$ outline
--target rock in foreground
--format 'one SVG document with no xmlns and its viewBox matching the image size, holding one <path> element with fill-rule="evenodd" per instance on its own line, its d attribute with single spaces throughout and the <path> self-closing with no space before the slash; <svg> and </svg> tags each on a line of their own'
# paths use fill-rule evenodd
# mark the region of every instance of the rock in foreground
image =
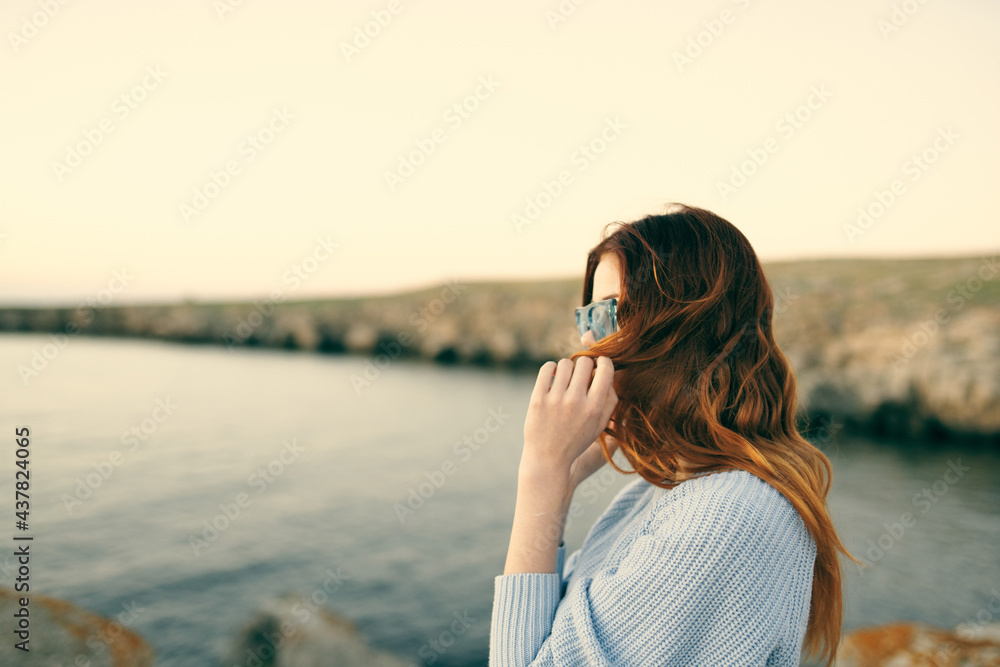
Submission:
<svg viewBox="0 0 1000 667">
<path fill-rule="evenodd" d="M 409 664 L 392 654 L 370 648 L 352 624 L 323 607 L 311 612 L 301 605 L 301 597 L 289 595 L 269 602 L 246 624 L 224 665 L 230 667 L 405 667 Z M 303 614 L 308 612 L 308 618 L 303 620 Z"/>
<path fill-rule="evenodd" d="M 43 595 L 31 594 L 27 608 L 30 622 L 28 652 L 17 649 L 14 645 L 19 640 L 7 632 L 0 646 L 0 665 L 85 665 L 89 667 L 151 667 L 153 663 L 153 650 L 143 639 L 125 626 L 134 620 L 127 610 L 116 620 L 110 620 L 78 608 L 70 603 Z M 21 608 L 19 601 L 21 595 L 9 589 L 0 589 L 0 617 L 5 619 L 4 628 L 12 628 L 14 616 Z"/>
<path fill-rule="evenodd" d="M 958 627 L 953 632 L 919 624 L 900 623 L 870 628 L 862 628 L 845 635 L 838 652 L 837 667 L 875 667 L 880 666 L 903 667 L 983 667 L 1000 665 L 1000 624 L 988 624 L 971 628 Z"/>
</svg>

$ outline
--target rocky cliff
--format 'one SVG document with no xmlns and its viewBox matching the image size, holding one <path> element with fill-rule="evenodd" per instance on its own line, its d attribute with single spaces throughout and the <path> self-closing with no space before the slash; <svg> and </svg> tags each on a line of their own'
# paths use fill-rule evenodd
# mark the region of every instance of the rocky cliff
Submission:
<svg viewBox="0 0 1000 667">
<path fill-rule="evenodd" d="M 816 423 L 833 430 L 845 426 L 880 434 L 919 437 L 974 437 L 1000 443 L 1000 268 L 992 255 L 966 258 L 903 260 L 828 260 L 766 264 L 775 297 L 775 336 L 798 376 L 801 403 Z M 529 367 L 573 353 L 579 347 L 572 310 L 581 303 L 580 279 L 526 283 L 452 283 L 394 296 L 289 302 L 280 291 L 248 303 L 195 303 L 120 306 L 96 301 L 66 308 L 0 308 L 0 332 L 49 332 L 58 342 L 77 335 L 132 336 L 221 345 L 230 350 L 248 346 L 369 355 L 374 366 L 398 357 L 422 358 L 444 363 Z"/>
</svg>

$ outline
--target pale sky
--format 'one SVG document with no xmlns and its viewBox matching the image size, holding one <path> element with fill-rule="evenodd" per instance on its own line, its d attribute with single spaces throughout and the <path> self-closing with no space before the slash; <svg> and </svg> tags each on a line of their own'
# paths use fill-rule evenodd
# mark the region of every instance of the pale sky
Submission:
<svg viewBox="0 0 1000 667">
<path fill-rule="evenodd" d="M 1000 4 L 989 0 L 851 0 L 836 3 L 783 0 L 529 2 L 484 3 L 455 0 L 335 3 L 264 0 L 142 2 L 134 0 L 6 0 L 0 10 L 0 88 L 0 304 L 75 303 L 111 288 L 118 303 L 183 299 L 253 299 L 280 290 L 286 299 L 392 292 L 458 280 L 580 277 L 587 252 L 607 222 L 636 219 L 673 200 L 711 209 L 743 229 L 763 261 L 823 257 L 895 257 L 982 254 L 1000 248 L 993 194 L 1000 183 Z M 874 214 L 865 227 L 855 227 L 859 206 Z M 564 21 L 552 21 L 560 6 L 576 8 Z"/>
</svg>

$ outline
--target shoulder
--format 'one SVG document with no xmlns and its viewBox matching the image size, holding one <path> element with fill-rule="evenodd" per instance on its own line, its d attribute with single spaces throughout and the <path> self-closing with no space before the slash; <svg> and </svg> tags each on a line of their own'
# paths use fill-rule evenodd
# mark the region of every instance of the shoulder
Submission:
<svg viewBox="0 0 1000 667">
<path fill-rule="evenodd" d="M 758 543 L 762 539 L 794 543 L 799 547 L 807 550 L 816 548 L 798 512 L 789 500 L 773 486 L 749 472 L 741 470 L 731 470 L 697 476 L 662 494 L 651 508 L 647 533 L 658 536 L 675 535 L 679 532 L 717 539 Z"/>
<path fill-rule="evenodd" d="M 679 484 L 661 499 L 661 505 L 675 505 L 679 508 L 690 508 L 705 511 L 721 511 L 730 510 L 739 512 L 765 509 L 776 510 L 785 507 L 793 509 L 791 504 L 778 490 L 762 479 L 744 470 L 728 470 L 699 475 Z"/>
</svg>

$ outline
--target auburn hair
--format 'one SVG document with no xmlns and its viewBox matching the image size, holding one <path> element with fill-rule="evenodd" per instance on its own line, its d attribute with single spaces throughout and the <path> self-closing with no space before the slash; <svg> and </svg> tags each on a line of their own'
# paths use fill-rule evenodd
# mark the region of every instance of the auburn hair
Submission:
<svg viewBox="0 0 1000 667">
<path fill-rule="evenodd" d="M 616 256 L 622 275 L 617 307 L 619 330 L 571 358 L 609 356 L 615 365 L 618 401 L 608 428 L 598 437 L 606 459 L 619 473 L 638 474 L 655 486 L 670 489 L 683 481 L 679 475 L 741 468 L 772 485 L 794 506 L 817 545 L 808 624 L 803 644 L 804 651 L 831 666 L 840 640 L 842 620 L 842 582 L 838 551 L 857 563 L 839 539 L 825 503 L 833 474 L 829 459 L 799 433 L 795 377 L 772 335 L 773 294 L 750 242 L 734 225 L 707 210 L 676 204 L 674 210 L 631 222 L 614 222 L 605 227 L 604 239 L 589 252 L 583 289 L 583 306 L 592 302 L 594 271 L 605 254 Z M 615 438 L 634 471 L 621 470 L 611 459 L 606 436 Z"/>
</svg>

